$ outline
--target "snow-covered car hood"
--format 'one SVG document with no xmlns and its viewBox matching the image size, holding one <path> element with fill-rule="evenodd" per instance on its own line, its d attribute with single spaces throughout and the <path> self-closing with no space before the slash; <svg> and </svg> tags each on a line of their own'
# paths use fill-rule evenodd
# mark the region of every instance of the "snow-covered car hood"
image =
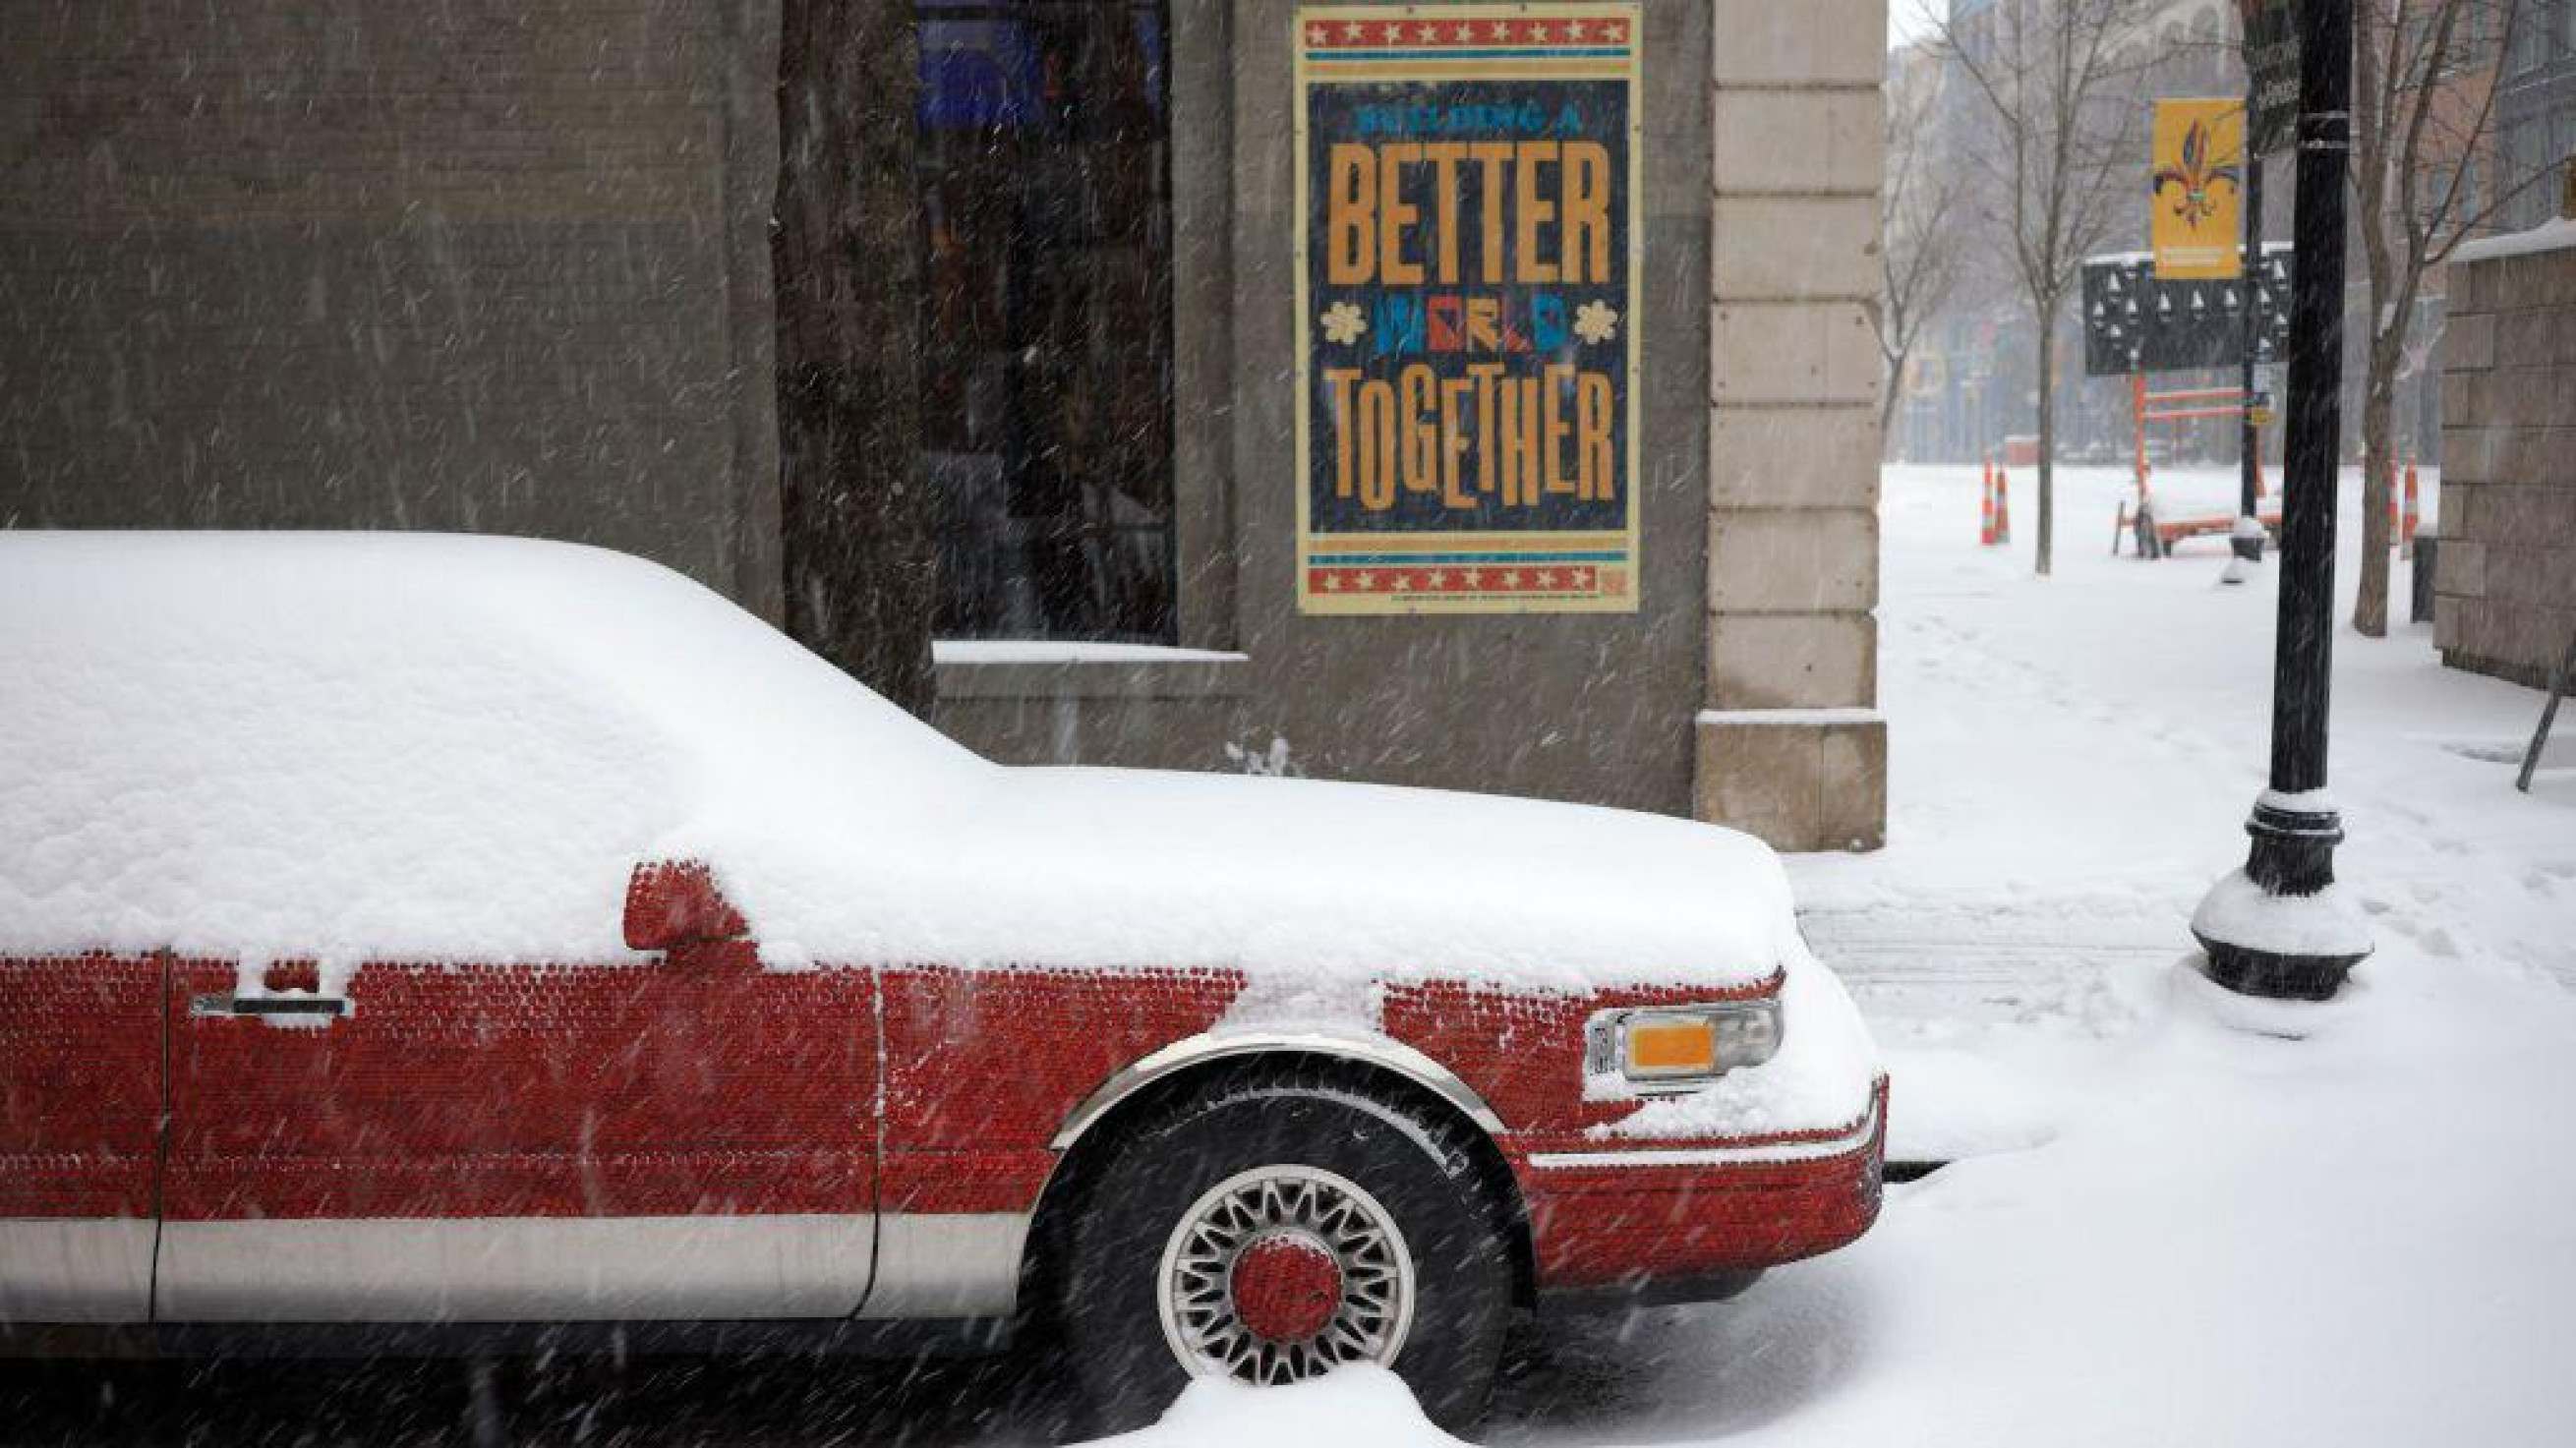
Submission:
<svg viewBox="0 0 2576 1448">
<path fill-rule="evenodd" d="M 1772 975 L 1796 941 L 1789 885 L 1775 855 L 1756 839 L 1710 825 L 1616 810 L 1462 793 L 1292 779 L 1101 769 L 999 769 L 938 820 L 922 822 L 920 847 L 889 860 L 872 838 L 845 849 L 806 849 L 821 871 L 779 858 L 742 873 L 745 852 L 767 853 L 752 839 L 707 842 L 720 876 L 744 875 L 740 901 L 769 947 L 793 957 L 926 958 L 966 965 L 1183 966 L 1288 974 L 1304 980 L 1462 978 L 1515 987 L 1578 990 L 1623 983 L 1738 985 Z"/>
<path fill-rule="evenodd" d="M 1611 1140 L 1701 1140 L 1844 1128 L 1867 1113 L 1876 1057 L 1866 1029 L 1839 981 L 1811 955 L 1797 929 L 1786 873 L 1769 847 L 1733 830 L 1662 816 L 1493 796 L 1295 779 L 1079 768 L 999 769 L 899 852 L 879 848 L 904 833 L 863 831 L 781 852 L 774 830 L 706 844 L 705 851 L 762 938 L 763 958 L 778 966 L 868 961 L 1002 968 L 1193 968 L 1237 973 L 1243 984 L 1216 1030 L 1380 1030 L 1385 987 L 1434 980 L 1583 999 L 1631 987 L 1728 989 L 1778 976 L 1786 1030 L 1778 1056 L 1687 1095 L 1648 1100 L 1592 1134 Z"/>
</svg>

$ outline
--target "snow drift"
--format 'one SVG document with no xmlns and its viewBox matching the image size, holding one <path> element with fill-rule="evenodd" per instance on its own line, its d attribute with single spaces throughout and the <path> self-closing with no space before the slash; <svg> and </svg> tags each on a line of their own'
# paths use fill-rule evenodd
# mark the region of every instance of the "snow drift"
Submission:
<svg viewBox="0 0 2576 1448">
<path fill-rule="evenodd" d="M 1425 1416 L 1401 1377 L 1374 1363 L 1348 1364 L 1321 1378 L 1293 1385 L 1258 1387 L 1223 1379 L 1195 1379 L 1155 1426 L 1095 1442 L 1098 1448 L 1201 1448 L 1221 1442 L 1231 1448 L 1306 1448 L 1321 1443 L 1365 1445 L 1369 1448 L 1466 1448 L 1460 1439 L 1442 1431 Z"/>
</svg>

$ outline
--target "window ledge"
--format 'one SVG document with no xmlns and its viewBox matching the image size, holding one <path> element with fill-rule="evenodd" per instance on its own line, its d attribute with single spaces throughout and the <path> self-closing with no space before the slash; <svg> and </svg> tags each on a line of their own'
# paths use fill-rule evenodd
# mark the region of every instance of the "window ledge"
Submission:
<svg viewBox="0 0 2576 1448">
<path fill-rule="evenodd" d="M 1249 658 L 1239 653 L 1142 645 L 1041 641 L 942 640 L 934 645 L 937 691 L 943 701 L 1088 698 L 1203 699 L 1240 697 L 1248 691 Z"/>
</svg>

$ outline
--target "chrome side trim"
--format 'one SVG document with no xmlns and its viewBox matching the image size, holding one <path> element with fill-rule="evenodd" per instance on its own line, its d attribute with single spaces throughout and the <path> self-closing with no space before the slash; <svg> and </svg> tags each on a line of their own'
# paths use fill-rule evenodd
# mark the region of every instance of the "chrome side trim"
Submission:
<svg viewBox="0 0 2576 1448">
<path fill-rule="evenodd" d="M 1878 1130 L 1879 1110 L 1875 1101 L 1855 1127 L 1830 1138 L 1729 1146 L 1662 1149 L 1623 1147 L 1591 1151 L 1532 1153 L 1525 1160 L 1532 1169 L 1697 1167 L 1797 1162 L 1841 1156 L 1866 1146 Z"/>
<path fill-rule="evenodd" d="M 848 1317 L 867 1293 L 873 1249 L 873 1219 L 860 1214 L 634 1217 L 171 1221 L 162 1228 L 155 1309 L 163 1322 L 472 1322 L 807 1318 Z"/>
<path fill-rule="evenodd" d="M 1010 1315 L 1016 1308 L 1022 1254 L 1032 1217 L 1025 1213 L 897 1214 L 880 1218 L 877 1277 L 857 1315 L 868 1319 L 998 1317 Z"/>
<path fill-rule="evenodd" d="M 1360 1062 L 1388 1069 L 1441 1096 L 1491 1135 L 1505 1131 L 1504 1123 L 1473 1090 L 1428 1055 L 1383 1036 L 1316 1032 L 1209 1032 L 1175 1041 L 1135 1061 L 1111 1076 L 1075 1109 L 1049 1144 L 1059 1152 L 1071 1146 L 1088 1128 L 1131 1094 L 1174 1072 L 1212 1060 L 1273 1052 L 1301 1052 Z"/>
<path fill-rule="evenodd" d="M 148 1320 L 155 1221 L 130 1218 L 0 1218 L 0 1324 L 98 1324 L 141 1323 Z"/>
</svg>

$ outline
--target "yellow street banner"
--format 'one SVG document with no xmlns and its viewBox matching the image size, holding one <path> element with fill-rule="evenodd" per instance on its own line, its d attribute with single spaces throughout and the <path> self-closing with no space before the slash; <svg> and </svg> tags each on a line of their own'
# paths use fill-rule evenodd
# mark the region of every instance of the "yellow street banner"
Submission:
<svg viewBox="0 0 2576 1448">
<path fill-rule="evenodd" d="M 2241 99 L 2157 99 L 2153 116 L 2150 238 L 2155 276 L 2169 280 L 2228 280 L 2241 276 L 2240 242 L 2243 226 L 2244 113 Z"/>
</svg>

